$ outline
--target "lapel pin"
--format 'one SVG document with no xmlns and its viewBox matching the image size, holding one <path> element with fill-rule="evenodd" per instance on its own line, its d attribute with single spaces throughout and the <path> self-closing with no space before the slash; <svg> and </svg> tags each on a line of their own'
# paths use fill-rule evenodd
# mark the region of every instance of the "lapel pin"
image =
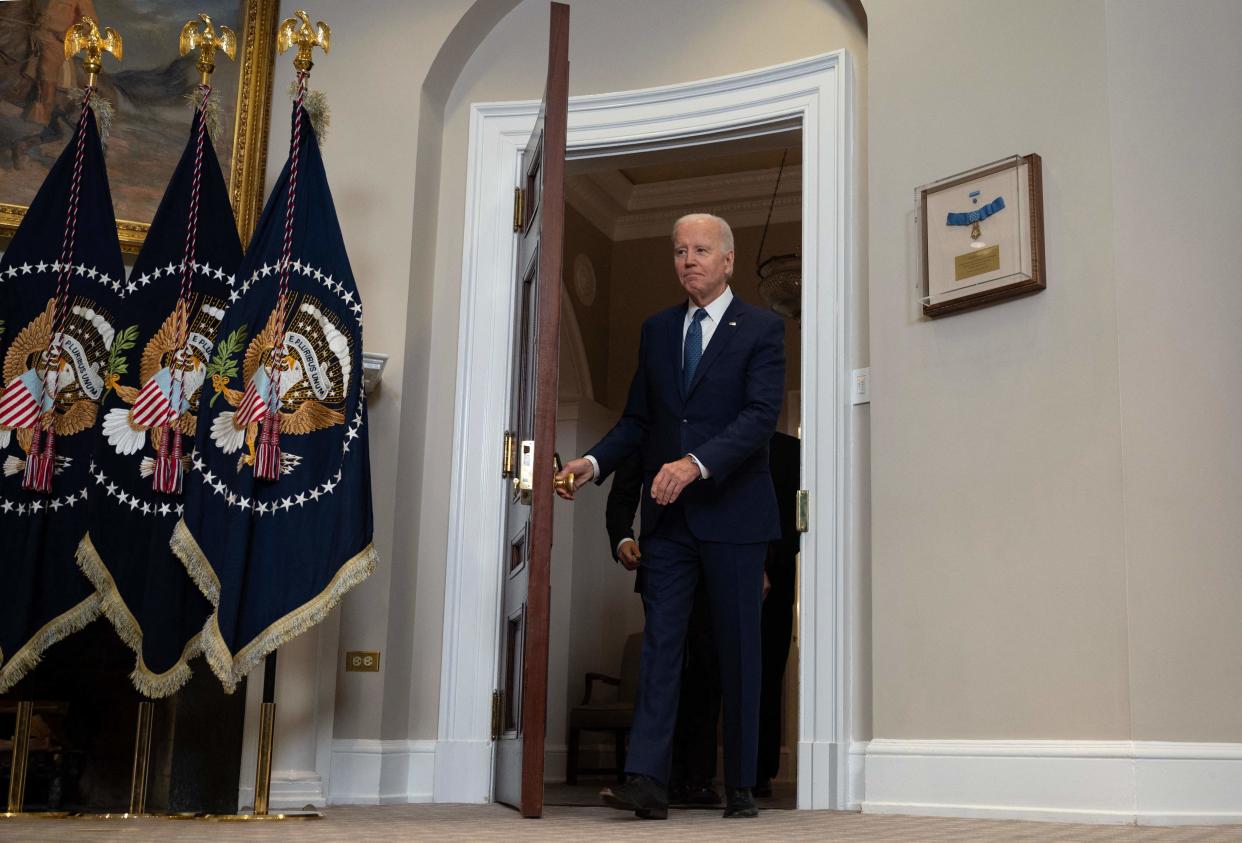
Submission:
<svg viewBox="0 0 1242 843">
<path fill-rule="evenodd" d="M 731 321 L 728 323 L 730 327 L 736 327 L 737 323 L 736 321 Z"/>
</svg>

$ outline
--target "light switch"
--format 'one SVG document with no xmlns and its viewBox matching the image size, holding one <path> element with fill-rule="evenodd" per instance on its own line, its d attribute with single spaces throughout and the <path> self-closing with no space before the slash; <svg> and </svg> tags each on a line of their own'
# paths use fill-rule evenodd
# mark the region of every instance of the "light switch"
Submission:
<svg viewBox="0 0 1242 843">
<path fill-rule="evenodd" d="M 856 405 L 870 402 L 869 392 L 870 372 L 870 367 L 853 370 L 851 376 L 850 394 L 851 396 L 851 404 Z"/>
</svg>

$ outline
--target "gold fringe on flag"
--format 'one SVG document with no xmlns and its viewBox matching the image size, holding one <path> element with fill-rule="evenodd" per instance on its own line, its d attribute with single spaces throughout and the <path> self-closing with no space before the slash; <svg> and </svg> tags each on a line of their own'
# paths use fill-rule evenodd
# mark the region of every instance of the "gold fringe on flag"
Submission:
<svg viewBox="0 0 1242 843">
<path fill-rule="evenodd" d="M 171 696 L 187 683 L 193 674 L 187 663 L 201 652 L 201 634 L 193 637 L 185 645 L 177 663 L 162 673 L 153 672 L 145 663 L 142 652 L 143 634 L 141 627 L 128 608 L 88 534 L 80 542 L 76 555 L 77 565 L 96 588 L 102 614 L 111 622 L 119 637 L 136 655 L 135 667 L 130 676 L 135 688 L 146 697 L 156 699 Z"/>
</svg>

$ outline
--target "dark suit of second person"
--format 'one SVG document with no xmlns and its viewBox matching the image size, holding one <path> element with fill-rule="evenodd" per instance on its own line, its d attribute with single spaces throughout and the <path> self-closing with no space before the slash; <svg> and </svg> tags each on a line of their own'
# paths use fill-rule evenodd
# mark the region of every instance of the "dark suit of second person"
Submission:
<svg viewBox="0 0 1242 843">
<path fill-rule="evenodd" d="M 680 281 L 692 299 L 650 317 L 642 327 L 638 363 L 623 416 L 611 431 L 572 466 L 602 482 L 635 448 L 641 448 L 644 472 L 641 542 L 646 614 L 639 691 L 626 770 L 665 783 L 668 779 L 687 624 L 698 579 L 706 578 L 719 659 L 724 705 L 724 778 L 729 789 L 754 786 L 761 677 L 761 624 L 763 569 L 768 542 L 780 536 L 777 502 L 769 469 L 768 442 L 775 429 L 784 388 L 784 328 L 780 317 L 734 298 L 727 285 L 733 256 L 730 232 L 724 274 L 707 248 L 698 253 L 697 239 L 679 223 L 675 235 L 675 262 Z M 708 318 L 712 323 L 699 360 L 688 352 L 689 341 Z"/>
</svg>

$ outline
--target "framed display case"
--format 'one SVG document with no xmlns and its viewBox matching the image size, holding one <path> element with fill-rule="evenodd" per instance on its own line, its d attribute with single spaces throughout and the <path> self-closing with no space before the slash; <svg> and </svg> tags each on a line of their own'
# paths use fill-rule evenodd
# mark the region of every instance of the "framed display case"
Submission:
<svg viewBox="0 0 1242 843">
<path fill-rule="evenodd" d="M 933 318 L 1041 291 L 1046 287 L 1043 229 L 1041 158 L 1035 154 L 1007 158 L 918 187 L 916 194 L 923 315 Z"/>
</svg>

